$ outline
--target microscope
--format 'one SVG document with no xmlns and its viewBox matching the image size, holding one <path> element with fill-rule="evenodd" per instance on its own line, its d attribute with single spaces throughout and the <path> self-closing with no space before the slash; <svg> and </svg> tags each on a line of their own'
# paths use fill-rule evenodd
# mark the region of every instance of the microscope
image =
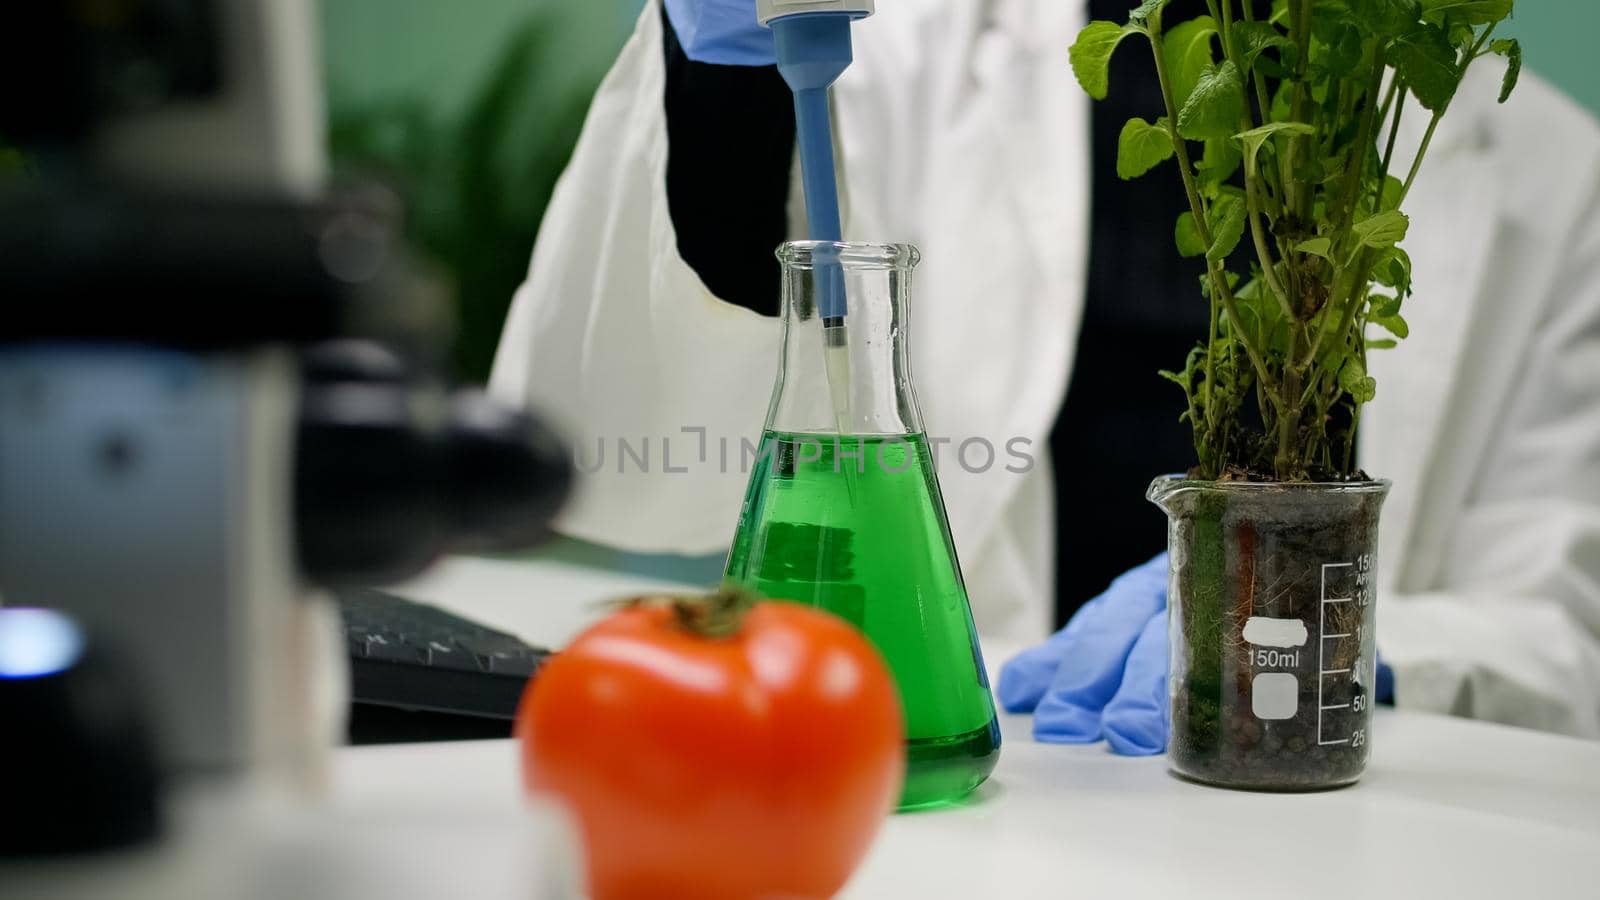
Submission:
<svg viewBox="0 0 1600 900">
<path fill-rule="evenodd" d="M 225 784 L 230 796 L 314 794 L 340 733 L 347 700 L 346 656 L 329 588 L 389 583 L 413 576 L 446 552 L 510 550 L 537 543 L 571 483 L 566 452 L 538 421 L 472 390 L 450 389 L 438 375 L 443 294 L 408 255 L 399 236 L 400 203 L 383 188 L 328 191 L 312 0 L 77 0 L 17 6 L 0 32 L 0 143 L 21 148 L 25 171 L 0 180 L 0 612 L 26 607 L 65 614 L 91 639 L 113 646 L 148 718 L 151 766 L 170 791 Z M 28 832 L 48 837 L 41 852 L 68 853 L 118 839 L 64 827 Z M 7 753 L 27 755 L 31 736 L 6 726 Z M 120 802 L 101 793 L 82 803 Z"/>
</svg>

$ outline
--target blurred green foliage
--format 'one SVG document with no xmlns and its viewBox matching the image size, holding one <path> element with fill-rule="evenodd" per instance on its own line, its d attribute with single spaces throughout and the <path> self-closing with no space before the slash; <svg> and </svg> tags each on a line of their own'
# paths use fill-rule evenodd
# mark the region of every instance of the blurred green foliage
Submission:
<svg viewBox="0 0 1600 900">
<path fill-rule="evenodd" d="M 525 275 L 535 234 L 555 183 L 570 156 L 594 90 L 615 54 L 615 43 L 581 40 L 586 23 L 548 4 L 522 13 L 513 27 L 497 34 L 498 47 L 464 47 L 450 73 L 460 80 L 462 71 L 483 71 L 454 98 L 441 99 L 414 84 L 386 91 L 351 84 L 352 77 L 338 68 L 339 33 L 327 35 L 330 64 L 329 141 L 334 165 L 341 176 L 378 177 L 398 189 L 406 204 L 407 232 L 418 249 L 442 269 L 455 290 L 457 310 L 453 356 L 459 377 L 477 382 L 487 379 L 510 298 Z M 420 30 L 418 20 L 367 14 L 367 27 Z M 367 64 L 407 65 L 401 49 Z M 622 33 L 607 23 L 618 44 Z"/>
<path fill-rule="evenodd" d="M 26 158 L 19 149 L 6 144 L 0 139 L 0 183 L 23 176 L 28 170 L 28 163 Z"/>
</svg>

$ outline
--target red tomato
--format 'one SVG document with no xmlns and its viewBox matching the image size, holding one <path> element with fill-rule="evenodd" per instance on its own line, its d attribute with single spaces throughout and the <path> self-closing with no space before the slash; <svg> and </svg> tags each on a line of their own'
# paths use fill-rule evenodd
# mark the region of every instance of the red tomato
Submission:
<svg viewBox="0 0 1600 900">
<path fill-rule="evenodd" d="M 522 698 L 517 723 L 527 789 L 564 800 L 579 821 L 587 851 L 590 890 L 595 900 L 694 898 L 700 900 L 831 897 L 843 886 L 896 801 L 904 772 L 902 715 L 893 678 L 876 650 L 852 626 L 826 613 L 789 603 L 759 603 L 748 612 L 733 635 L 714 639 L 690 632 L 667 605 L 642 605 L 625 609 L 591 628 L 543 667 Z"/>
</svg>

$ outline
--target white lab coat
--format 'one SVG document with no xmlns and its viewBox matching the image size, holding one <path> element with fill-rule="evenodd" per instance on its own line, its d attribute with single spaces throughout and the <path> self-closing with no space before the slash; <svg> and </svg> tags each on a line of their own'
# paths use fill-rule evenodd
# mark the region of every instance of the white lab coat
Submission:
<svg viewBox="0 0 1600 900">
<path fill-rule="evenodd" d="M 1363 418 L 1363 465 L 1395 481 L 1382 526 L 1380 646 L 1397 671 L 1399 704 L 1600 737 L 1600 126 L 1530 75 L 1509 107 L 1496 110 L 1493 66 L 1483 62 L 1445 123 L 1409 205 L 1417 296 L 1407 305 L 1413 339 L 1371 364 L 1381 389 Z M 1055 0 L 898 0 L 855 28 L 856 61 L 834 89 L 846 236 L 912 242 L 923 250 L 912 302 L 913 371 L 929 434 L 951 438 L 939 473 L 980 631 L 992 638 L 1035 641 L 1047 631 L 1056 559 L 1047 437 L 1071 372 L 1087 260 L 1088 101 L 1074 82 L 1064 54 L 1084 20 L 1079 5 Z M 708 553 L 727 546 L 746 482 L 739 443 L 759 433 L 779 359 L 779 323 L 713 297 L 678 253 L 665 193 L 666 152 L 660 10 L 652 1 L 595 99 L 571 165 L 558 186 L 504 332 L 490 389 L 553 415 L 577 440 L 584 475 L 557 528 L 580 538 L 639 552 Z M 1006 456 L 980 475 L 954 463 L 953 450 L 964 439 L 1027 440 L 1039 463 L 1022 476 L 1005 470 Z"/>
</svg>

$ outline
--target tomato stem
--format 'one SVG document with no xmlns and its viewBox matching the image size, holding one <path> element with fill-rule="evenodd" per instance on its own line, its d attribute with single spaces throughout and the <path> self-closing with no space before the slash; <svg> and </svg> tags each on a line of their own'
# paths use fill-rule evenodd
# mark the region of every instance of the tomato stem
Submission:
<svg viewBox="0 0 1600 900">
<path fill-rule="evenodd" d="M 733 636 L 740 630 L 745 616 L 758 599 L 755 595 L 731 586 L 724 586 L 708 594 L 700 595 L 647 595 L 624 601 L 624 605 L 669 605 L 680 627 L 700 637 L 719 639 Z"/>
<path fill-rule="evenodd" d="M 725 586 L 707 595 L 699 597 L 679 597 L 674 600 L 673 609 L 678 621 L 681 626 L 698 635 L 711 638 L 724 638 L 732 636 L 739 631 L 745 615 L 754 603 L 754 597 L 745 591 Z"/>
</svg>

